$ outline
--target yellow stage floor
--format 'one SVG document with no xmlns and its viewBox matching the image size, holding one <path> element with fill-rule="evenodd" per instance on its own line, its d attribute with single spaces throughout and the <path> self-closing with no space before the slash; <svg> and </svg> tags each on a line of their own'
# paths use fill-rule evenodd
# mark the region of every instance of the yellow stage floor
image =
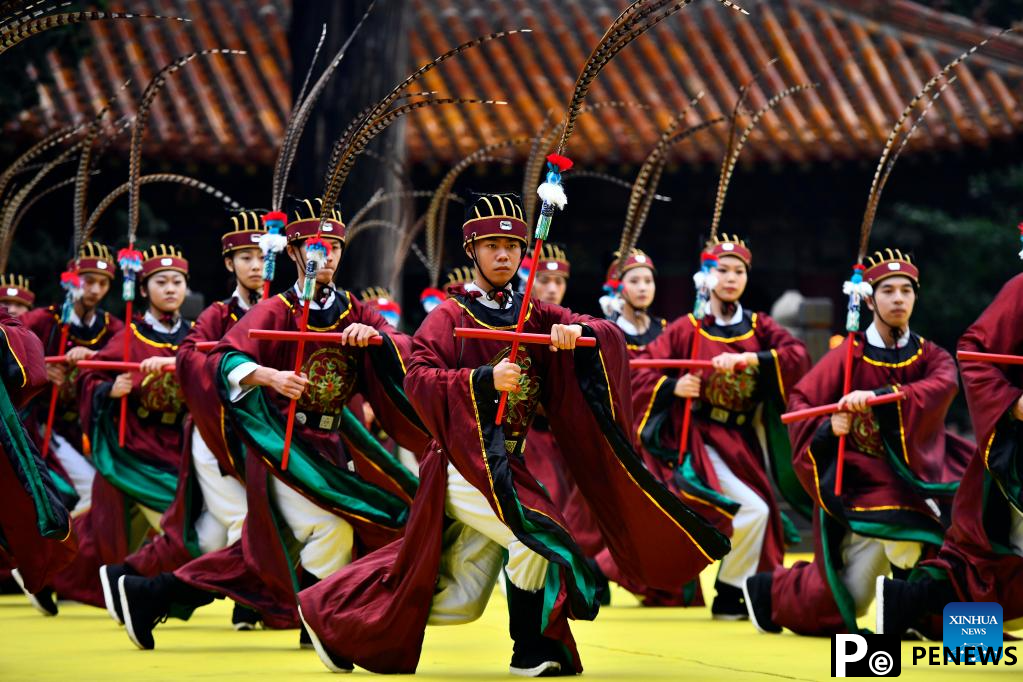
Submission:
<svg viewBox="0 0 1023 682">
<path fill-rule="evenodd" d="M 156 651 L 137 651 L 124 632 L 111 621 L 104 610 L 63 602 L 58 618 L 43 618 L 18 595 L 0 598 L 0 680 L 79 680 L 83 681 L 208 679 L 222 681 L 326 679 L 329 674 L 312 651 L 299 650 L 297 631 L 234 632 L 230 624 L 231 603 L 220 600 L 196 613 L 188 623 L 172 620 L 156 628 Z M 759 635 L 748 622 L 711 622 L 708 609 L 643 609 L 630 594 L 616 590 L 611 607 L 603 608 L 595 622 L 573 622 L 573 630 L 579 643 L 587 680 L 683 679 L 688 680 L 830 680 L 830 641 L 786 634 L 775 636 Z M 506 671 L 510 653 L 505 602 L 497 591 L 482 619 L 469 625 L 429 628 L 417 678 L 444 680 L 511 680 Z M 1021 675 L 1023 661 L 1015 667 L 911 667 L 911 643 L 903 644 L 903 679 L 978 680 L 996 675 Z M 705 572 L 705 589 L 712 587 L 713 572 Z M 861 624 L 873 628 L 873 612 Z M 369 679 L 368 672 L 356 670 L 356 678 Z"/>
</svg>

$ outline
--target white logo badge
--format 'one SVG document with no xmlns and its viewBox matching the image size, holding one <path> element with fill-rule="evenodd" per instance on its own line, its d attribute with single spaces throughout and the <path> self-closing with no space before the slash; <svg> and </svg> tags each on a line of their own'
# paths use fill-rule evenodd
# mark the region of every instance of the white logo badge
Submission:
<svg viewBox="0 0 1023 682">
<path fill-rule="evenodd" d="M 328 224 L 322 227 L 322 231 L 325 232 L 333 232 L 333 226 Z"/>
<path fill-rule="evenodd" d="M 260 240 L 260 234 L 253 234 L 251 235 L 250 236 L 250 241 L 253 243 L 258 243 Z"/>
<path fill-rule="evenodd" d="M 546 264 L 546 268 L 553 271 L 558 269 L 558 263 L 554 262 L 549 262 Z"/>
<path fill-rule="evenodd" d="M 18 293 L 18 289 L 14 288 L 7 288 L 5 293 L 9 296 L 16 296 Z"/>
<path fill-rule="evenodd" d="M 171 258 L 162 258 L 159 263 L 163 266 L 169 266 L 173 264 L 173 259 Z"/>
<path fill-rule="evenodd" d="M 96 264 L 97 268 L 103 270 L 107 269 L 108 265 L 105 261 L 99 260 Z"/>
<path fill-rule="evenodd" d="M 892 262 L 888 264 L 888 269 L 894 271 L 900 271 L 901 269 L 901 264 L 896 262 Z"/>
<path fill-rule="evenodd" d="M 723 251 L 732 251 L 735 249 L 735 245 L 731 243 L 723 243 L 722 242 L 721 247 Z"/>
<path fill-rule="evenodd" d="M 644 255 L 640 254 L 635 256 L 635 261 L 638 263 L 646 263 L 648 258 Z"/>
<path fill-rule="evenodd" d="M 511 221 L 506 220 L 502 220 L 500 223 L 500 229 L 505 231 L 509 231 L 513 229 L 513 225 L 512 225 Z"/>
</svg>

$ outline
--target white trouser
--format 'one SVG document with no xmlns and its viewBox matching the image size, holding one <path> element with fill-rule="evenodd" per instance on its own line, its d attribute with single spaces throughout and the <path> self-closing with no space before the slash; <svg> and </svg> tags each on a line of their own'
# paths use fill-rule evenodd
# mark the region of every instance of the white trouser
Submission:
<svg viewBox="0 0 1023 682">
<path fill-rule="evenodd" d="M 97 471 L 88 460 L 64 438 L 58 434 L 52 433 L 54 453 L 70 479 L 71 484 L 77 493 L 79 501 L 71 512 L 72 519 L 86 512 L 91 506 L 91 497 L 93 482 Z"/>
<path fill-rule="evenodd" d="M 203 498 L 203 509 L 196 523 L 196 528 L 200 550 L 204 553 L 215 551 L 235 542 L 240 539 L 243 525 L 247 512 L 246 492 L 244 485 L 232 476 L 222 474 L 217 459 L 203 439 L 198 429 L 192 428 L 191 451 L 194 469 Z"/>
<path fill-rule="evenodd" d="M 300 559 L 304 569 L 318 579 L 324 579 L 351 562 L 354 539 L 354 529 L 347 521 L 315 504 L 276 478 L 271 481 L 272 494 L 277 508 L 296 539 L 301 545 Z"/>
<path fill-rule="evenodd" d="M 708 445 L 706 450 L 724 495 L 741 506 L 732 520 L 733 533 L 731 537 L 731 550 L 722 560 L 717 580 L 740 589 L 747 578 L 755 574 L 759 564 L 766 531 L 769 523 L 770 508 L 757 492 L 748 486 L 733 473 L 716 450 Z"/>
<path fill-rule="evenodd" d="M 1015 555 L 1023 556 L 1023 514 L 1013 506 L 1009 504 L 1010 510 L 1010 526 L 1009 543 L 1013 547 Z"/>
<path fill-rule="evenodd" d="M 506 571 L 509 579 L 514 585 L 526 591 L 535 592 L 544 586 L 548 563 L 546 559 L 523 544 L 515 535 L 510 528 L 499 519 L 484 495 L 470 483 L 449 463 L 447 469 L 448 477 L 445 504 L 445 511 L 448 516 L 485 536 L 508 552 Z"/>
<path fill-rule="evenodd" d="M 875 596 L 875 584 L 877 576 L 889 574 L 891 565 L 904 569 L 912 568 L 918 561 L 922 551 L 922 543 L 913 541 L 893 541 L 867 537 L 852 533 L 846 533 L 841 543 L 842 558 L 844 567 L 841 573 L 841 579 L 854 601 L 857 617 L 863 617 Z"/>
</svg>

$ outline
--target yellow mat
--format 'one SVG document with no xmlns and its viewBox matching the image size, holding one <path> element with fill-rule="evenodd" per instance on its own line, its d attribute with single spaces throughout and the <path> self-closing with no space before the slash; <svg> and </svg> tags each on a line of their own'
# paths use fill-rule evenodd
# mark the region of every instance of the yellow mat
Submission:
<svg viewBox="0 0 1023 682">
<path fill-rule="evenodd" d="M 313 651 L 298 650 L 298 631 L 235 632 L 230 625 L 231 604 L 221 600 L 197 612 L 189 622 L 171 620 L 156 629 L 156 651 L 139 652 L 103 610 L 64 602 L 57 618 L 43 618 L 19 596 L 0 596 L 0 681 L 25 680 L 129 680 L 133 681 L 199 679 L 225 681 L 330 679 Z M 830 640 L 785 635 L 759 635 L 748 622 L 711 622 L 708 609 L 648 609 L 639 607 L 631 594 L 616 590 L 611 607 L 603 608 L 595 622 L 574 622 L 572 626 L 581 651 L 587 680 L 683 679 L 688 680 L 830 680 Z M 428 628 L 418 678 L 443 680 L 506 680 L 510 649 L 505 601 L 497 591 L 482 619 L 468 625 Z M 903 679 L 975 680 L 1023 673 L 1023 662 L 1014 667 L 911 667 L 911 643 L 903 643 Z M 705 593 L 712 595 L 713 571 L 704 573 Z M 862 621 L 863 626 L 873 626 L 873 612 Z M 357 669 L 356 679 L 368 679 L 370 674 Z"/>
</svg>

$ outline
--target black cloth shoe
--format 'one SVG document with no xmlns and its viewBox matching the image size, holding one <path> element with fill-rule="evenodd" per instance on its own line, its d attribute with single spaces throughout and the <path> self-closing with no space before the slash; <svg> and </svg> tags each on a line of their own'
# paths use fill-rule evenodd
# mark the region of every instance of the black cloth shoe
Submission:
<svg viewBox="0 0 1023 682">
<path fill-rule="evenodd" d="M 902 637 L 911 628 L 918 635 L 934 638 L 937 633 L 934 625 L 930 622 L 935 614 L 940 614 L 947 603 L 955 601 L 957 597 L 951 585 L 947 582 L 926 577 L 915 581 L 906 581 L 879 576 L 876 581 L 876 633 Z"/>
<path fill-rule="evenodd" d="M 137 572 L 126 564 L 103 565 L 99 570 L 105 605 L 109 615 L 119 626 L 124 624 L 121 609 L 120 596 L 118 590 L 118 583 L 121 576 L 126 575 L 138 576 Z"/>
<path fill-rule="evenodd" d="M 323 646 L 322 642 L 319 639 L 307 625 L 301 610 L 300 605 L 298 609 L 303 634 L 308 637 L 312 647 L 316 652 L 320 660 L 331 672 L 338 673 L 351 673 L 355 666 L 349 661 L 335 655 Z"/>
<path fill-rule="evenodd" d="M 748 614 L 742 589 L 716 580 L 715 585 L 716 594 L 711 607 L 712 619 L 717 620 L 727 620 L 731 621 L 744 620 L 748 618 Z"/>
<path fill-rule="evenodd" d="M 527 677 L 547 677 L 573 674 L 572 666 L 566 660 L 560 642 L 542 635 L 541 628 L 544 591 L 530 592 L 520 589 L 508 581 L 507 586 L 509 613 L 509 630 L 513 643 L 513 653 L 509 669 L 509 674 Z"/>
<path fill-rule="evenodd" d="M 749 618 L 756 629 L 760 632 L 766 634 L 779 634 L 783 629 L 771 618 L 772 606 L 771 592 L 773 579 L 771 572 L 764 572 L 748 577 L 743 586 L 743 595 Z"/>
<path fill-rule="evenodd" d="M 26 588 L 22 577 L 18 569 L 12 569 L 11 574 L 18 586 L 28 599 L 32 606 L 40 613 L 44 616 L 51 617 L 58 615 L 58 607 L 55 599 L 53 590 L 48 587 L 34 593 L 29 592 Z"/>
<path fill-rule="evenodd" d="M 192 609 L 211 603 L 214 599 L 214 595 L 191 586 L 179 580 L 171 573 L 163 573 L 153 578 L 143 578 L 138 576 L 124 575 L 118 580 L 118 587 L 124 624 L 129 637 L 140 649 L 148 650 L 156 647 L 152 632 L 158 623 L 166 619 L 173 605 Z"/>
<path fill-rule="evenodd" d="M 128 575 L 122 575 L 117 582 L 123 620 L 129 638 L 141 650 L 151 650 L 155 648 L 155 641 L 153 637 L 153 630 L 158 623 L 164 621 L 167 617 L 170 606 L 170 599 L 165 586 L 160 580 L 161 576 L 151 579 Z"/>
<path fill-rule="evenodd" d="M 235 603 L 232 614 L 232 625 L 236 631 L 248 631 L 255 630 L 262 620 L 261 616 L 259 612 L 240 603 Z"/>
</svg>

